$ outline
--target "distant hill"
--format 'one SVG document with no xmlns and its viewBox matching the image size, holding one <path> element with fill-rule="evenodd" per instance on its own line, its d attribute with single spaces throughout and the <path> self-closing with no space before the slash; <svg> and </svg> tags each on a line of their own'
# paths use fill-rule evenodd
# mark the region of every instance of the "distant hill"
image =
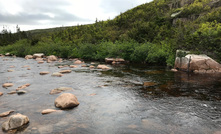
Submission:
<svg viewBox="0 0 221 134">
<path fill-rule="evenodd" d="M 26 32 L 26 38 L 28 39 L 32 46 L 39 45 L 40 42 L 56 43 L 61 42 L 65 45 L 72 46 L 76 49 L 80 49 L 81 44 L 91 44 L 91 46 L 105 42 L 112 42 L 114 45 L 117 42 L 135 42 L 140 45 L 145 43 L 154 44 L 149 46 L 148 50 L 153 49 L 161 50 L 168 56 L 164 56 L 164 60 L 170 59 L 177 49 L 191 50 L 195 53 L 204 53 L 209 55 L 220 61 L 221 57 L 221 1 L 219 0 L 155 0 L 152 2 L 143 4 L 120 14 L 112 20 L 102 21 L 97 21 L 93 24 L 87 25 L 81 25 L 70 27 L 65 27 L 37 30 L 33 30 Z M 143 60 L 146 62 L 154 62 L 159 60 L 152 61 L 148 57 L 149 53 Z M 74 56 L 82 57 L 80 53 Z M 161 55 L 159 51 L 156 51 L 157 55 Z M 130 56 L 129 60 L 132 60 L 134 56 Z M 122 57 L 119 53 L 115 56 Z M 105 56 L 111 56 L 110 52 Z M 94 55 L 98 54 L 97 49 Z M 85 57 L 89 59 L 90 55 Z M 95 60 L 100 58 L 91 58 Z M 135 46 L 131 48 L 135 50 Z"/>
</svg>

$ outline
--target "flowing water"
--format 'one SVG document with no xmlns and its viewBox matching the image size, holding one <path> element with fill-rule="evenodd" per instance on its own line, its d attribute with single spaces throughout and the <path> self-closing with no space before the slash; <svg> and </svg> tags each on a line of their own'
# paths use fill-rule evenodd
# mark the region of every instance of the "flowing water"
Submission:
<svg viewBox="0 0 221 134">
<path fill-rule="evenodd" d="M 26 60 L 22 58 L 17 58 L 5 57 L 0 59 L 0 85 L 9 82 L 14 83 L 13 87 L 6 88 L 0 87 L 0 92 L 5 93 L 0 98 L 0 113 L 11 110 L 15 110 L 15 113 L 20 113 L 28 116 L 31 122 L 23 129 L 16 133 L 29 134 L 48 134 L 52 133 L 59 134 L 135 134 L 221 134 L 221 74 L 213 75 L 188 74 L 179 72 L 175 73 L 168 70 L 164 67 L 149 67 L 146 65 L 115 65 L 117 66 L 108 65 L 113 69 L 105 71 L 83 67 L 73 68 L 71 73 L 66 74 L 62 77 L 52 77 L 51 74 L 45 75 L 38 75 L 42 71 L 57 72 L 64 69 L 69 69 L 68 67 L 60 69 L 56 66 L 63 65 L 68 65 L 73 64 L 73 61 L 69 61 L 39 64 L 34 60 Z M 72 109 L 60 111 L 45 115 L 40 114 L 43 109 L 57 109 L 54 105 L 54 100 L 61 94 L 49 95 L 50 90 L 59 87 L 71 87 L 75 89 L 67 92 L 75 94 L 80 102 L 79 106 Z M 28 92 L 23 95 L 9 95 L 7 93 L 26 83 L 32 84 L 24 90 Z M 0 118 L 0 124 L 6 121 L 8 117 Z M 13 69 L 15 72 L 7 72 L 8 69 Z M 32 70 L 27 70 L 26 64 Z M 10 68 L 10 66 L 15 66 L 15 68 Z M 0 133 L 5 133 L 1 129 Z"/>
</svg>

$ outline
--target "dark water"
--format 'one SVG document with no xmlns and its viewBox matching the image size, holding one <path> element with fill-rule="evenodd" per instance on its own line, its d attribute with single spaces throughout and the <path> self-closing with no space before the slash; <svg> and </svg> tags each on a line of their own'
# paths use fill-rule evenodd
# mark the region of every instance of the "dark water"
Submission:
<svg viewBox="0 0 221 134">
<path fill-rule="evenodd" d="M 8 82 L 14 83 L 14 86 L 7 89 L 0 87 L 0 92 L 5 93 L 0 98 L 0 113 L 10 110 L 14 110 L 19 113 L 29 116 L 30 121 L 29 125 L 23 130 L 16 133 L 29 134 L 29 133 L 38 134 L 38 133 L 45 134 L 53 133 L 70 134 L 156 134 L 221 134 L 221 75 L 201 75 L 181 73 L 174 73 L 169 71 L 164 67 L 154 67 L 130 65 L 123 65 L 113 66 L 109 65 L 113 70 L 105 71 L 80 67 L 72 69 L 72 73 L 66 74 L 62 77 L 52 77 L 51 74 L 42 76 L 38 73 L 44 71 L 57 72 L 64 69 L 69 69 L 68 67 L 60 69 L 56 67 L 61 64 L 73 64 L 72 60 L 61 63 L 49 63 L 39 64 L 34 60 L 26 60 L 22 58 L 7 58 L 0 58 L 0 84 Z M 72 87 L 74 90 L 68 92 L 75 94 L 80 102 L 79 106 L 73 109 L 53 113 L 46 115 L 41 115 L 41 111 L 49 108 L 56 109 L 54 105 L 54 101 L 59 94 L 55 95 L 49 95 L 50 90 L 59 87 Z M 23 95 L 8 95 L 7 93 L 26 83 L 31 83 L 30 87 L 23 89 L 28 92 Z M 152 86 L 142 86 L 146 82 L 153 82 Z M 25 65 L 30 65 L 31 71 L 26 68 L 21 68 Z M 0 124 L 7 120 L 7 118 L 0 118 Z M 15 72 L 7 72 L 8 69 L 13 69 Z M 15 68 L 8 68 L 14 64 Z M 0 133 L 3 133 L 1 129 Z"/>
</svg>

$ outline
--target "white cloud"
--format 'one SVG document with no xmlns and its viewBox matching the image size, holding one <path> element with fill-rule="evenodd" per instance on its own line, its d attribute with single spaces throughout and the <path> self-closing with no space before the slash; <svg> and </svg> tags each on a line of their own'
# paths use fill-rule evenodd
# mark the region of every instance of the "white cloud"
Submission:
<svg viewBox="0 0 221 134">
<path fill-rule="evenodd" d="M 80 24 L 85 24 L 94 23 L 96 19 L 101 20 L 113 19 L 116 16 L 121 12 L 125 12 L 127 10 L 139 5 L 151 1 L 149 0 L 138 0 L 136 1 L 126 0 L 71 0 L 0 0 L 0 31 L 3 25 L 7 25 L 9 27 L 13 27 L 18 24 L 22 30 L 26 30 L 40 28 L 45 28 L 62 26 L 68 26 Z"/>
</svg>

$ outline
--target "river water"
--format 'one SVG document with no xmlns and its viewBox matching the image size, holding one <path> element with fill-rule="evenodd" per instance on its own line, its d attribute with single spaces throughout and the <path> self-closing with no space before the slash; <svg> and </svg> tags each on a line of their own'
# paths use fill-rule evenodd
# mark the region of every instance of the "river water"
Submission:
<svg viewBox="0 0 221 134">
<path fill-rule="evenodd" d="M 221 74 L 213 75 L 188 74 L 179 72 L 175 73 L 168 70 L 164 67 L 156 67 L 144 65 L 108 65 L 113 69 L 106 71 L 99 70 L 81 66 L 72 69 L 72 72 L 61 77 L 53 77 L 49 74 L 43 76 L 38 73 L 42 71 L 57 72 L 64 69 L 70 69 L 69 67 L 60 69 L 56 66 L 63 65 L 68 65 L 73 64 L 73 61 L 69 61 L 39 64 L 34 60 L 26 60 L 22 58 L 0 57 L 0 83 L 1 85 L 7 82 L 14 83 L 14 86 L 6 89 L 0 86 L 0 92 L 5 93 L 0 98 L 0 113 L 11 110 L 15 110 L 15 113 L 20 113 L 28 116 L 30 120 L 29 125 L 16 133 L 29 134 L 48 134 L 52 133 L 59 134 L 144 134 L 221 134 Z M 54 105 L 54 100 L 61 94 L 49 95 L 50 90 L 60 87 L 71 87 L 75 89 L 67 92 L 75 94 L 81 105 L 72 109 L 60 111 L 45 115 L 40 114 L 43 109 L 56 109 Z M 26 83 L 32 84 L 24 90 L 28 92 L 23 95 L 8 95 L 7 93 Z M 8 117 L 0 118 L 0 124 L 7 120 Z M 14 69 L 14 72 L 7 72 L 8 69 Z M 27 70 L 26 64 L 32 70 Z M 89 65 L 90 61 L 85 63 Z M 10 68 L 10 66 L 15 66 L 14 68 Z M 0 133 L 4 133 L 1 129 Z"/>
</svg>

